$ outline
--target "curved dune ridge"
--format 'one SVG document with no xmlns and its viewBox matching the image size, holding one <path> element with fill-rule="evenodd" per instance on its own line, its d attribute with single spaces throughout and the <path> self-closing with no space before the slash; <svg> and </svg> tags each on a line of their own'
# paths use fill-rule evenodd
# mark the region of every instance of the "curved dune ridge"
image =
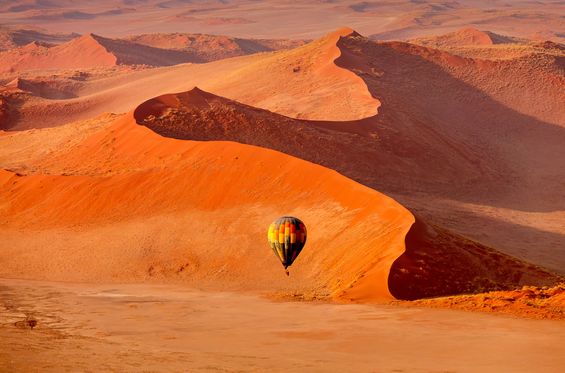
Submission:
<svg viewBox="0 0 565 373">
<path fill-rule="evenodd" d="M 188 92 L 157 97 L 141 104 L 130 114 L 79 143 L 32 162 L 32 175 L 20 176 L 7 172 L 3 175 L 4 192 L 11 197 L 11 203 L 3 212 L 6 227 L 39 229 L 41 233 L 32 238 L 20 235 L 11 230 L 4 234 L 12 249 L 6 252 L 14 265 L 5 273 L 34 273 L 44 279 L 133 281 L 155 277 L 162 281 L 195 281 L 242 289 L 256 288 L 303 292 L 315 289 L 313 296 L 331 295 L 342 300 L 365 301 L 390 297 L 408 299 L 510 288 L 524 284 L 549 284 L 557 280 L 554 276 L 540 269 L 421 221 L 412 227 L 414 218 L 398 204 L 327 169 L 269 150 L 219 140 L 228 140 L 270 148 L 330 166 L 342 172 L 362 177 L 368 152 L 376 143 L 367 142 L 363 147 L 363 136 L 371 133 L 366 120 L 340 127 L 333 122 L 316 122 L 293 119 L 232 101 L 195 88 Z M 269 277 L 280 270 L 268 251 L 252 251 L 264 246 L 261 227 L 277 216 L 288 213 L 304 217 L 316 242 L 304 266 L 292 273 L 296 283 L 270 282 Z M 223 246 L 220 241 L 232 234 L 241 244 L 228 245 L 236 250 L 211 254 L 210 247 Z M 264 272 L 254 268 L 257 253 L 272 266 Z M 70 247 L 62 238 L 69 229 L 75 230 Z M 359 146 L 338 157 L 339 149 L 353 143 Z M 46 255 L 42 252 L 45 240 L 49 240 L 53 252 Z M 400 211 L 386 218 L 391 202 Z M 75 263 L 85 260 L 93 264 L 85 269 Z M 198 231 L 198 237 L 186 232 L 187 226 Z M 293 206 L 290 210 L 279 211 L 283 204 Z M 143 124 L 166 139 L 134 123 Z M 60 250 L 66 253 L 63 259 L 54 254 Z M 363 198 L 366 193 L 380 197 Z M 52 130 L 52 137 L 63 136 Z M 337 232 L 324 239 L 328 231 Z M 203 144 L 189 140 L 211 141 Z"/>
<path fill-rule="evenodd" d="M 284 295 L 363 302 L 395 298 L 402 299 L 512 287 L 524 282 L 540 284 L 552 283 L 556 278 L 546 272 L 473 243 L 470 249 L 461 249 L 462 238 L 443 232 L 443 240 L 437 240 L 437 234 L 413 229 L 414 217 L 395 201 L 323 167 L 267 149 L 225 141 L 198 142 L 163 138 L 134 123 L 133 115 L 126 115 L 63 151 L 56 151 L 40 172 L 26 175 L 5 171 L 0 174 L 1 195 L 11 202 L 0 209 L 4 247 L 0 259 L 7 264 L 0 272 L 0 276 L 67 281 L 135 282 L 139 281 L 180 282 L 220 289 L 269 291 Z M 291 269 L 291 278 L 287 279 L 265 240 L 265 229 L 273 218 L 285 214 L 299 215 L 309 227 L 309 244 Z M 52 132 L 46 136 L 68 138 L 72 134 Z M 203 97 L 199 106 L 207 107 Z"/>
<path fill-rule="evenodd" d="M 139 105 L 133 113 L 137 122 L 164 136 L 188 140 L 229 140 L 270 148 L 321 164 L 357 178 L 363 178 L 366 162 L 375 162 L 370 156 L 372 147 L 379 146 L 376 142 L 363 144 L 359 128 L 354 132 L 338 131 L 332 122 L 311 122 L 292 119 L 225 99 L 195 88 L 188 92 L 160 96 Z M 500 253 L 485 246 L 456 235 L 438 227 L 430 227 L 421 221 L 408 232 L 406 252 L 394 263 L 388 285 L 395 296 L 402 299 L 408 299 L 502 288 L 510 288 L 527 283 L 551 283 L 553 276 L 541 269 Z M 359 284 L 367 281 L 368 287 L 374 280 L 368 273 Z M 348 147 L 348 152 L 337 157 L 331 155 L 340 154 L 340 148 Z M 355 299 L 355 292 L 351 291 L 349 295 Z M 356 148 L 350 147 L 353 142 L 357 144 Z"/>
<path fill-rule="evenodd" d="M 351 29 L 343 28 L 320 39 L 294 49 L 231 58 L 204 64 L 185 64 L 165 68 L 126 73 L 122 76 L 103 77 L 82 82 L 74 90 L 77 96 L 73 99 L 56 101 L 33 98 L 13 123 L 0 123 L 4 129 L 17 130 L 61 125 L 72 121 L 88 119 L 103 112 L 127 112 L 140 103 L 153 97 L 172 92 L 187 91 L 196 85 L 208 91 L 251 105 L 296 118 L 334 120 L 352 120 L 376 115 L 380 103 L 369 92 L 364 81 L 352 71 L 338 66 L 334 61 L 340 57 L 341 50 L 337 45 L 340 39 L 355 34 Z M 46 111 L 51 114 L 47 117 L 43 115 Z"/>
<path fill-rule="evenodd" d="M 249 289 L 272 289 L 359 301 L 388 298 L 407 299 L 553 283 L 556 276 L 452 232 L 456 231 L 513 254 L 559 270 L 565 259 L 560 231 L 564 148 L 559 86 L 563 84 L 557 56 L 543 55 L 497 62 L 463 57 L 433 49 L 400 42 L 374 43 L 345 28 L 295 50 L 230 59 L 198 66 L 182 66 L 100 80 L 99 86 L 83 86 L 78 98 L 52 103 L 54 121 L 64 112 L 72 119 L 75 108 L 90 117 L 94 110 L 138 107 L 110 127 L 103 126 L 85 140 L 60 147 L 27 163 L 1 161 L 15 171 L 3 173 L 4 192 L 14 201 L 1 206 L 9 250 L 2 254 L 18 258 L 6 272 L 21 278 L 34 271 L 47 279 L 68 279 L 133 281 L 146 278 Z M 293 268 L 292 282 L 272 278 L 279 266 L 268 251 L 258 251 L 262 227 L 279 215 L 294 213 L 324 233 L 309 231 L 319 244 L 302 260 L 310 266 Z M 71 260 L 62 262 L 55 254 L 36 259 L 46 241 L 54 244 L 49 254 L 64 252 Z M 418 214 L 418 220 L 400 206 L 374 190 L 388 194 Z M 518 87 L 528 87 L 528 94 L 512 100 Z M 17 232 L 32 227 L 39 232 L 32 237 Z M 279 211 L 285 199 L 294 209 Z M 73 265 L 87 260 L 91 267 Z M 21 136 L 42 137 L 32 131 Z M 5 133 L 7 144 L 16 137 Z M 344 176 L 306 161 L 333 169 Z"/>
<path fill-rule="evenodd" d="M 222 288 L 292 292 L 314 292 L 313 296 L 342 298 L 369 270 L 375 279 L 358 299 L 367 300 L 392 298 L 386 284 L 391 263 L 404 251 L 404 238 L 413 221 L 412 215 L 395 201 L 323 167 L 270 150 L 229 142 L 194 142 L 162 138 L 145 127 L 136 125 L 130 114 L 60 156 L 55 162 L 61 167 L 71 168 L 75 162 L 84 166 L 71 175 L 20 175 L 7 171 L 1 171 L 2 198 L 11 202 L 0 206 L 4 242 L 0 257 L 3 264 L 0 276 L 71 281 L 136 281 L 148 279 L 170 282 L 190 282 Z M 291 268 L 290 280 L 285 276 L 281 266 L 266 243 L 266 228 L 273 219 L 286 213 L 300 216 L 309 228 L 309 244 Z"/>
</svg>

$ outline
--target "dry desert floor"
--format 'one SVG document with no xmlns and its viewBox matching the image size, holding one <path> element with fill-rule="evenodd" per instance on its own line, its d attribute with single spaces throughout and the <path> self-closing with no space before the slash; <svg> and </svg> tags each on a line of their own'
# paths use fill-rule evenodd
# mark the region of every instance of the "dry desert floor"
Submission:
<svg viewBox="0 0 565 373">
<path fill-rule="evenodd" d="M 275 302 L 256 295 L 221 292 L 208 292 L 166 285 L 100 285 L 42 282 L 0 279 L 0 372 L 14 372 L 141 371 L 196 372 L 205 371 L 240 372 L 258 371 L 373 372 L 559 372 L 565 364 L 565 323 L 561 321 L 530 320 L 504 316 L 448 310 L 409 308 L 385 305 L 345 305 L 305 302 Z M 37 325 L 32 329 L 23 320 L 37 320 Z"/>
</svg>

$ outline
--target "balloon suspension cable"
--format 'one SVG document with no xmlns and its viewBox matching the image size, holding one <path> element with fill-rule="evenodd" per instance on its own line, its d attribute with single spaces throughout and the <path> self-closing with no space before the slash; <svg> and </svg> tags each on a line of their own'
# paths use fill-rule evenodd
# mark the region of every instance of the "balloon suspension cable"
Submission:
<svg viewBox="0 0 565 373">
<path fill-rule="evenodd" d="M 287 266 L 285 266 L 285 272 L 288 277 L 289 275 L 289 269 L 288 271 Z"/>
</svg>

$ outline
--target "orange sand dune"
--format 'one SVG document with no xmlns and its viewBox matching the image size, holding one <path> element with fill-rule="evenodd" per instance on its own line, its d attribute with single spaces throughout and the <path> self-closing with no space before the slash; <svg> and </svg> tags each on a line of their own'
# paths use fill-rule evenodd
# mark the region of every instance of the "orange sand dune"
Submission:
<svg viewBox="0 0 565 373">
<path fill-rule="evenodd" d="M 100 127 L 83 141 L 55 150 L 71 136 L 66 126 L 46 130 L 45 138 L 62 138 L 48 157 L 27 161 L 29 169 L 13 167 L 18 173 L 2 171 L 2 190 L 11 200 L 2 212 L 7 248 L 4 252 L 10 263 L 0 276 L 83 281 L 136 281 L 151 279 L 248 290 L 271 290 L 287 293 L 298 292 L 313 297 L 329 296 L 346 301 L 366 301 L 390 298 L 408 299 L 513 287 L 523 284 L 552 284 L 558 278 L 545 271 L 449 233 L 411 228 L 414 217 L 394 201 L 325 168 L 272 151 L 230 142 L 200 142 L 189 141 L 222 139 L 258 143 L 291 153 L 302 148 L 305 159 L 319 153 L 326 158 L 342 144 L 327 142 L 316 143 L 310 139 L 326 137 L 335 130 L 324 129 L 321 122 L 312 125 L 240 104 L 195 89 L 184 94 L 168 95 L 149 101 L 108 127 Z M 310 228 L 309 250 L 293 269 L 293 283 L 274 277 L 279 265 L 265 246 L 262 228 L 274 216 L 286 213 L 302 216 Z M 164 139 L 134 122 L 143 123 L 163 135 L 187 140 Z M 30 136 L 14 134 L 14 142 L 31 140 Z M 166 117 L 183 125 L 167 127 Z M 17 232 L 30 229 L 37 231 L 32 237 Z M 356 161 L 346 156 L 336 161 L 346 163 Z M 88 269 L 76 263 L 87 260 Z M 233 243 L 225 244 L 226 236 L 232 237 Z"/>
<path fill-rule="evenodd" d="M 317 132 L 316 123 L 302 123 L 303 132 L 295 134 L 304 148 L 298 148 L 291 142 L 278 149 L 337 170 L 356 181 L 392 196 L 428 221 L 515 256 L 561 271 L 565 262 L 564 207 L 565 196 L 560 182 L 564 178 L 563 87 L 565 83 L 559 66 L 563 57 L 554 51 L 497 61 L 461 57 L 445 51 L 399 42 L 372 42 L 348 30 L 342 30 L 295 50 L 229 59 L 201 65 L 185 65 L 131 73 L 121 77 L 74 79 L 77 85 L 72 91 L 78 98 L 63 100 L 6 101 L 13 129 L 57 125 L 76 119 L 93 117 L 105 111 L 121 112 L 131 110 L 141 102 L 166 93 L 187 91 L 196 84 L 205 90 L 292 117 L 332 120 L 323 124 L 323 137 Z M 288 118 L 266 116 L 269 120 L 287 124 Z M 273 139 L 264 139 L 256 145 L 273 147 Z M 357 122 L 335 122 L 339 120 L 366 118 Z M 304 146 L 303 136 L 313 139 Z M 247 142 L 241 135 L 234 140 Z"/>
<path fill-rule="evenodd" d="M 413 39 L 409 42 L 416 44 L 432 48 L 442 49 L 459 56 L 477 59 L 500 60 L 508 60 L 520 58 L 532 59 L 533 55 L 554 55 L 558 60 L 562 60 L 565 47 L 561 44 L 548 41 L 541 42 L 496 34 L 488 31 L 482 31 L 472 28 L 466 28 L 455 32 L 434 36 Z"/>
<path fill-rule="evenodd" d="M 81 86 L 75 99 L 57 101 L 53 100 L 35 100 L 25 102 L 15 123 L 0 124 L 3 128 L 20 129 L 58 125 L 76 120 L 86 119 L 104 112 L 127 112 L 141 102 L 162 94 L 188 90 L 197 85 L 207 90 L 246 103 L 290 116 L 311 119 L 351 120 L 374 115 L 380 103 L 369 94 L 363 80 L 350 71 L 336 66 L 334 60 L 340 56 L 341 51 L 336 45 L 340 37 L 353 33 L 352 29 L 341 29 L 321 39 L 295 49 L 228 59 L 205 64 L 183 65 L 136 72 L 122 76 L 114 76 L 106 79 L 97 77 L 93 79 L 80 82 Z"/>
<path fill-rule="evenodd" d="M 393 154 L 397 161 L 388 164 L 398 169 L 375 175 L 373 183 L 364 183 L 393 197 L 427 220 L 473 239 L 511 254 L 562 272 L 565 264 L 565 196 L 561 181 L 565 179 L 565 106 L 565 78 L 562 73 L 563 54 L 541 53 L 503 61 L 491 61 L 461 57 L 445 52 L 401 42 L 375 43 L 359 37 L 341 39 L 342 58 L 337 60 L 338 65 L 354 70 L 366 83 L 372 95 L 381 102 L 378 115 L 363 127 L 372 129 L 379 143 L 378 152 Z"/>
<path fill-rule="evenodd" d="M 504 153 L 497 143 L 498 139 L 489 135 L 493 130 L 485 128 L 482 134 L 474 132 L 466 137 L 445 127 L 443 136 L 420 123 L 411 123 L 405 119 L 401 127 L 398 120 L 391 120 L 398 114 L 384 112 L 393 126 L 378 117 L 359 121 L 338 123 L 334 122 L 303 121 L 285 117 L 244 105 L 195 89 L 185 93 L 158 97 L 141 104 L 134 112 L 137 121 L 164 136 L 194 140 L 229 140 L 271 148 L 326 166 L 370 187 L 390 193 L 429 219 L 471 235 L 486 230 L 497 244 L 492 246 L 505 249 L 509 253 L 560 270 L 564 259 L 558 225 L 565 217 L 558 212 L 545 214 L 539 213 L 526 223 L 557 233 L 546 236 L 540 231 L 540 242 L 522 241 L 522 237 L 531 237 L 532 229 L 523 229 L 518 225 L 512 229 L 501 221 L 497 232 L 491 231 L 488 225 L 497 225 L 491 221 L 485 226 L 485 216 L 473 216 L 473 210 L 463 212 L 459 204 L 443 202 L 448 198 L 457 201 L 487 201 L 485 196 L 491 196 L 498 203 L 507 208 L 498 210 L 495 205 L 488 213 L 506 214 L 516 209 L 545 209 L 549 202 L 559 212 L 562 191 L 559 186 L 561 173 L 563 131 L 546 125 L 535 129 L 537 136 L 514 134 L 512 140 L 517 146 Z M 509 181 L 508 174 L 523 178 L 524 184 Z M 547 189 L 536 191 L 534 185 L 543 179 Z M 468 139 L 480 140 L 486 146 L 479 148 Z M 539 247 L 539 250 L 525 251 L 517 250 L 515 246 L 523 248 Z M 470 126 L 467 131 L 476 130 Z M 517 156 L 521 161 L 515 164 Z"/>
<path fill-rule="evenodd" d="M 412 215 L 390 198 L 347 179 L 333 171 L 277 152 L 229 142 L 212 142 L 202 143 L 161 138 L 145 127 L 139 126 L 127 115 L 106 129 L 89 137 L 83 144 L 61 157 L 57 164 L 64 168 L 79 162 L 78 174 L 56 175 L 39 174 L 24 176 L 1 170 L 2 200 L 11 202 L 0 206 L 3 240 L 0 261 L 5 263 L 0 271 L 0 277 L 41 278 L 68 281 L 139 281 L 149 279 L 253 290 L 312 291 L 318 295 L 339 297 L 369 270 L 378 273 L 362 300 L 391 298 L 386 284 L 390 265 L 404 250 L 404 237 L 413 221 Z M 299 215 L 309 227 L 309 244 L 292 268 L 290 281 L 266 243 L 264 230 L 275 217 L 285 214 Z"/>
<path fill-rule="evenodd" d="M 462 273 L 465 279 L 449 287 L 430 281 L 422 281 L 423 286 L 396 296 L 407 298 L 438 294 L 438 289 L 451 292 L 493 288 L 548 278 L 544 272 L 496 253 L 484 246 L 444 230 L 454 231 L 510 254 L 559 271 L 563 269 L 563 190 L 560 186 L 564 168 L 561 92 L 562 77 L 559 73 L 559 55 L 545 54 L 505 61 L 488 61 L 457 56 L 444 51 L 398 42 L 374 43 L 347 29 L 294 50 L 226 60 L 198 66 L 184 66 L 134 73 L 122 78 L 101 79 L 94 85 L 87 82 L 77 91 L 80 97 L 62 102 L 52 101 L 52 117 L 57 120 L 75 104 L 81 115 L 92 115 L 98 110 L 125 107 L 151 93 L 181 91 L 194 82 L 178 80 L 179 74 L 193 72 L 192 79 L 245 98 L 245 103 L 293 113 L 295 117 L 320 117 L 334 121 L 307 121 L 285 117 L 196 90 L 185 94 L 159 96 L 140 105 L 135 112 L 135 120 L 166 136 L 195 140 L 231 140 L 275 149 L 331 168 L 356 181 L 392 196 L 417 213 L 431 229 L 416 241 L 426 246 L 436 237 L 443 244 L 423 251 L 438 253 L 419 267 L 422 253 L 407 248 L 406 262 L 398 268 L 396 280 L 411 283 L 423 275 L 445 279 Z M 108 155 L 93 166 L 84 160 L 88 156 L 69 153 L 9 168 L 22 173 L 81 174 L 116 175 L 168 164 L 163 158 L 133 165 L 130 156 L 119 157 Z M 437 259 L 453 251 L 462 266 L 448 275 L 442 270 L 454 265 Z M 341 122 L 344 107 L 353 108 L 346 114 L 357 121 Z M 363 299 L 351 291 L 344 298 Z M 475 258 L 470 265 L 465 259 L 470 255 Z M 98 149 L 102 143 L 89 147 Z"/>
<path fill-rule="evenodd" d="M 73 68 L 83 68 L 95 66 L 114 66 L 117 62 L 117 57 L 105 49 L 98 41 L 96 36 L 89 34 L 57 46 L 53 46 L 37 42 L 32 42 L 22 47 L 0 53 L 0 72 L 5 73 L 27 70 Z"/>
<path fill-rule="evenodd" d="M 187 55 L 179 51 L 164 50 L 134 43 L 123 40 L 114 40 L 91 34 L 86 34 L 66 43 L 54 46 L 33 42 L 25 46 L 0 53 L 0 73 L 12 73 L 20 71 L 33 70 L 56 69 L 84 68 L 106 66 L 114 66 L 120 64 L 133 64 L 158 66 L 179 64 L 190 61 Z"/>
<path fill-rule="evenodd" d="M 290 49 L 305 44 L 305 41 L 299 40 L 271 39 L 245 39 L 216 35 L 177 33 L 159 33 L 155 34 L 145 34 L 129 36 L 123 39 L 140 44 L 162 49 L 171 50 L 179 50 L 187 53 L 187 58 L 185 62 L 205 62 L 256 53 L 284 49 Z"/>
<path fill-rule="evenodd" d="M 353 129 L 337 131 L 332 123 L 300 121 L 280 116 L 213 95 L 195 88 L 189 92 L 161 96 L 141 104 L 133 113 L 137 121 L 164 136 L 189 140 L 229 140 L 268 147 L 318 163 L 337 170 L 369 185 L 376 185 L 374 174 L 382 172 L 383 166 L 376 168 L 374 164 L 384 163 L 394 165 L 399 163 L 391 155 L 375 150 L 379 142 L 367 140 L 359 123 L 350 123 Z M 530 281 L 537 282 L 541 278 L 551 278 L 543 270 L 500 254 L 489 248 L 436 227 L 421 228 L 425 224 L 421 222 L 408 233 L 406 253 L 394 264 L 389 285 L 395 296 L 404 300 L 446 294 L 456 294 L 500 287 L 506 288 Z M 466 159 L 452 159 L 463 165 Z M 372 128 L 369 123 L 363 123 L 367 130 Z M 348 148 L 348 152 L 340 153 L 342 148 Z M 372 281 L 367 274 L 366 279 Z"/>
<path fill-rule="evenodd" d="M 499 61 L 487 61 L 475 58 L 463 58 L 450 53 L 404 43 L 374 43 L 355 35 L 351 29 L 343 29 L 297 49 L 238 58 L 201 65 L 185 65 L 134 73 L 125 77 L 85 80 L 77 98 L 63 102 L 41 101 L 27 108 L 18 121 L 7 126 L 19 129 L 39 126 L 32 116 L 34 111 L 49 110 L 52 114 L 45 125 L 61 124 L 73 120 L 85 119 L 102 111 L 127 112 L 140 102 L 165 93 L 186 91 L 196 85 L 210 92 L 285 115 L 305 119 L 348 120 L 367 117 L 375 114 L 380 103 L 374 98 L 389 98 L 397 90 L 403 90 L 404 100 L 402 105 L 410 109 L 421 101 L 422 92 L 411 92 L 411 84 L 420 87 L 424 81 L 432 87 L 441 87 L 450 101 L 462 93 L 459 86 L 447 83 L 456 80 L 470 87 L 465 94 L 476 101 L 483 101 L 482 94 L 500 102 L 512 110 L 553 124 L 564 125 L 561 107 L 564 79 L 560 68 L 565 54 L 560 46 L 551 44 L 520 48 L 516 58 Z M 417 116 L 433 116 L 440 108 L 442 116 L 454 116 L 453 110 L 444 110 L 436 105 L 428 109 L 421 107 Z M 395 58 L 402 62 L 404 71 L 397 69 L 392 76 Z M 489 112 L 492 122 L 502 115 L 498 112 Z M 397 86 L 387 86 L 393 76 Z M 372 83 L 371 95 L 367 92 L 365 86 Z M 474 110 L 474 106 L 468 104 L 465 110 Z M 498 60 L 503 50 L 496 50 Z M 439 94 L 436 101 L 442 101 L 443 95 Z M 342 69 L 335 66 L 335 58 Z"/>
</svg>

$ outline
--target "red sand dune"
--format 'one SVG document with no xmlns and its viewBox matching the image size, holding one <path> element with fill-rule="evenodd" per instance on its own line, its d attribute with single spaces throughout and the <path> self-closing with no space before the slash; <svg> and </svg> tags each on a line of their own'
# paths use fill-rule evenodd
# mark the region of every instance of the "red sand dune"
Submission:
<svg viewBox="0 0 565 373">
<path fill-rule="evenodd" d="M 267 147 L 324 165 L 371 185 L 377 184 L 370 176 L 371 164 L 383 161 L 383 155 L 374 150 L 378 143 L 363 138 L 359 124 L 349 123 L 353 128 L 339 131 L 332 128 L 334 123 L 300 121 L 284 117 L 212 95 L 195 88 L 189 92 L 158 97 L 142 104 L 133 112 L 137 122 L 150 128 L 163 136 L 181 139 L 206 141 L 215 140 L 227 140 Z M 389 286 L 394 295 L 405 300 L 445 294 L 455 294 L 495 288 L 507 288 L 522 283 L 536 283 L 544 278 L 551 279 L 544 271 L 501 254 L 484 246 L 448 232 L 441 228 L 428 226 L 420 222 L 408 233 L 406 253 L 393 266 Z M 398 164 L 391 159 L 383 163 Z M 342 148 L 347 148 L 348 152 L 340 153 Z"/>
<path fill-rule="evenodd" d="M 399 42 L 374 43 L 349 29 L 342 29 L 314 42 L 292 50 L 236 58 L 197 66 L 180 66 L 78 83 L 77 98 L 59 101 L 36 98 L 35 105 L 50 101 L 50 116 L 55 120 L 70 115 L 69 108 L 78 108 L 82 116 L 141 104 L 130 114 L 106 129 L 105 125 L 64 146 L 69 131 L 79 133 L 80 125 L 42 130 L 40 138 L 63 136 L 49 147 L 47 155 L 22 152 L 20 160 L 10 160 L 10 151 L 1 152 L 4 166 L 4 190 L 13 202 L 4 206 L 4 218 L 13 266 L 4 271 L 18 277 L 37 272 L 43 279 L 66 279 L 65 272 L 81 259 L 100 264 L 111 258 L 113 264 L 82 269 L 67 279 L 134 281 L 143 278 L 190 282 L 209 278 L 210 286 L 271 287 L 285 292 L 314 290 L 316 296 L 362 301 L 394 297 L 404 299 L 556 282 L 557 276 L 451 232 L 460 232 L 516 256 L 559 270 L 565 254 L 560 250 L 559 211 L 562 200 L 563 150 L 560 55 L 544 54 L 504 61 L 491 61 L 457 56 L 445 51 Z M 262 253 L 261 268 L 271 262 L 271 268 L 254 272 L 250 253 L 258 248 L 262 228 L 274 215 L 296 213 L 324 231 L 344 231 L 344 237 L 318 235 L 303 268 L 295 270 L 296 283 L 267 282 L 276 263 L 268 250 Z M 417 224 L 408 231 L 415 218 L 395 202 L 390 225 L 380 206 L 386 198 L 373 190 L 390 194 L 418 214 Z M 212 252 L 209 241 L 218 246 L 230 234 L 244 242 L 230 258 Z M 35 257 L 47 241 L 70 256 L 69 262 L 57 257 L 41 262 Z M 231 143 L 226 140 L 270 148 L 334 169 L 373 191 L 319 166 L 269 150 Z M 183 93 L 158 95 L 191 87 L 196 81 L 242 103 L 196 89 Z M 2 137 L 6 144 L 31 142 L 32 131 Z M 291 181 L 279 178 L 273 164 L 299 163 L 291 169 L 280 168 Z M 255 232 L 243 235 L 242 207 Z M 288 191 L 291 211 L 277 211 Z M 39 234 L 29 237 L 17 232 L 34 226 Z M 368 193 L 366 199 L 350 200 L 359 189 Z M 199 233 L 196 237 L 184 230 L 189 221 Z M 315 255 L 325 246 L 332 248 L 327 257 Z M 271 195 L 276 185 L 286 186 L 276 198 Z M 241 254 L 247 258 L 236 266 L 230 263 Z M 114 256 L 123 246 L 128 248 L 124 256 Z M 295 118 L 330 119 L 326 121 L 309 121 Z M 143 124 L 169 140 L 134 123 Z M 29 115 L 29 106 L 16 114 Z M 26 79 L 16 82 L 16 88 L 26 84 Z M 93 241 L 100 250 L 91 254 Z M 522 240 L 535 235 L 537 242 Z M 373 214 L 382 218 L 359 218 Z M 168 261 L 165 252 L 175 253 Z"/>
<path fill-rule="evenodd" d="M 99 42 L 96 36 L 89 34 L 73 40 L 67 43 L 56 46 L 33 42 L 22 47 L 0 53 L 0 71 L 2 73 L 38 69 L 44 69 L 83 68 L 95 66 L 114 66 L 117 62 L 117 57 L 110 53 Z"/>
<path fill-rule="evenodd" d="M 350 71 L 336 66 L 334 60 L 342 53 L 336 44 L 340 37 L 351 33 L 352 29 L 341 29 L 321 39 L 295 49 L 234 58 L 204 64 L 182 65 L 157 70 L 139 71 L 123 76 L 97 77 L 81 82 L 82 87 L 78 98 L 59 102 L 51 100 L 37 100 L 25 106 L 16 122 L 3 124 L 3 128 L 19 129 L 58 125 L 76 120 L 86 119 L 104 112 L 127 112 L 141 102 L 161 94 L 189 90 L 196 85 L 242 102 L 287 115 L 309 119 L 349 120 L 374 115 L 380 103 L 370 95 L 363 80 Z M 45 112 L 51 113 L 46 118 Z"/>
<path fill-rule="evenodd" d="M 145 127 L 137 126 L 130 114 L 55 159 L 58 167 L 74 169 L 77 174 L 65 175 L 41 174 L 22 176 L 6 171 L 1 171 L 2 199 L 9 197 L 10 203 L 1 205 L 3 245 L 0 260 L 6 264 L 0 271 L 1 277 L 28 277 L 70 281 L 137 281 L 151 278 L 162 281 L 182 281 L 228 288 L 314 292 L 319 296 L 341 297 L 344 291 L 355 287 L 360 278 L 369 271 L 373 280 L 368 288 L 365 284 L 361 300 L 391 298 L 386 284 L 390 265 L 404 250 L 404 237 L 413 221 L 411 214 L 390 198 L 347 179 L 333 171 L 277 152 L 235 143 L 221 142 L 203 143 L 162 138 Z M 311 243 L 292 267 L 290 282 L 266 243 L 264 230 L 273 218 L 283 214 L 297 214 L 308 224 Z M 30 230 L 36 231 L 34 235 L 24 234 Z"/>
<path fill-rule="evenodd" d="M 472 28 L 467 28 L 450 33 L 434 36 L 413 39 L 409 42 L 416 44 L 432 48 L 442 49 L 456 55 L 476 59 L 501 60 L 510 60 L 519 58 L 532 59 L 534 55 L 551 55 L 562 60 L 565 47 L 561 44 L 548 41 L 535 41 L 496 34 L 488 31 L 482 31 Z"/>
<path fill-rule="evenodd" d="M 349 178 L 392 196 L 427 221 L 513 255 L 560 272 L 565 262 L 562 203 L 565 199 L 560 182 L 564 177 L 563 89 L 562 58 L 557 52 L 542 53 L 501 61 L 491 61 L 457 56 L 448 52 L 400 42 L 372 42 L 346 29 L 294 50 L 242 57 L 198 65 L 187 65 L 132 73 L 127 76 L 84 81 L 76 99 L 58 101 L 37 99 L 17 113 L 15 129 L 33 126 L 60 124 L 73 119 L 93 117 L 103 111 L 129 111 L 141 102 L 165 93 L 187 91 L 196 84 L 206 90 L 251 105 L 294 117 L 333 120 L 323 124 L 323 137 L 316 129 L 317 123 L 302 123 L 303 131 L 297 137 L 304 148 L 293 147 L 289 153 L 337 170 Z M 266 116 L 272 121 L 287 123 L 292 119 Z M 265 140 L 260 146 L 272 146 L 272 140 Z M 337 122 L 360 118 L 368 119 L 352 122 Z M 313 141 L 303 142 L 309 136 Z"/>
<path fill-rule="evenodd" d="M 12 201 L 1 211 L 7 248 L 2 254 L 8 263 L 0 276 L 25 277 L 32 273 L 34 278 L 71 281 L 138 281 L 144 279 L 171 282 L 177 281 L 223 288 L 271 291 L 362 302 L 395 298 L 406 299 L 513 287 L 524 284 L 553 284 L 558 278 L 545 271 L 438 228 L 425 228 L 421 222 L 411 228 L 414 218 L 407 210 L 389 198 L 325 168 L 270 150 L 224 141 L 196 142 L 190 140 L 234 140 L 278 148 L 292 154 L 294 149 L 303 149 L 305 158 L 317 149 L 302 139 L 327 137 L 333 130 L 323 130 L 323 123 L 312 123 L 286 118 L 212 95 L 196 89 L 184 94 L 162 96 L 142 104 L 136 110 L 74 145 L 55 150 L 47 159 L 38 157 L 26 175 L 3 171 L 1 191 Z M 276 216 L 288 213 L 301 216 L 309 227 L 309 245 L 292 270 L 292 283 L 286 282 L 277 262 L 265 243 L 262 229 Z M 329 141 L 318 144 L 331 153 L 341 144 Z M 162 135 L 184 139 L 176 140 L 161 137 L 135 122 L 143 123 Z M 33 236 L 21 235 L 28 229 L 36 230 Z M 90 263 L 86 269 L 77 264 L 84 261 Z M 167 118 L 177 125 L 167 127 Z M 345 157 L 340 162 L 352 162 Z"/>
</svg>

